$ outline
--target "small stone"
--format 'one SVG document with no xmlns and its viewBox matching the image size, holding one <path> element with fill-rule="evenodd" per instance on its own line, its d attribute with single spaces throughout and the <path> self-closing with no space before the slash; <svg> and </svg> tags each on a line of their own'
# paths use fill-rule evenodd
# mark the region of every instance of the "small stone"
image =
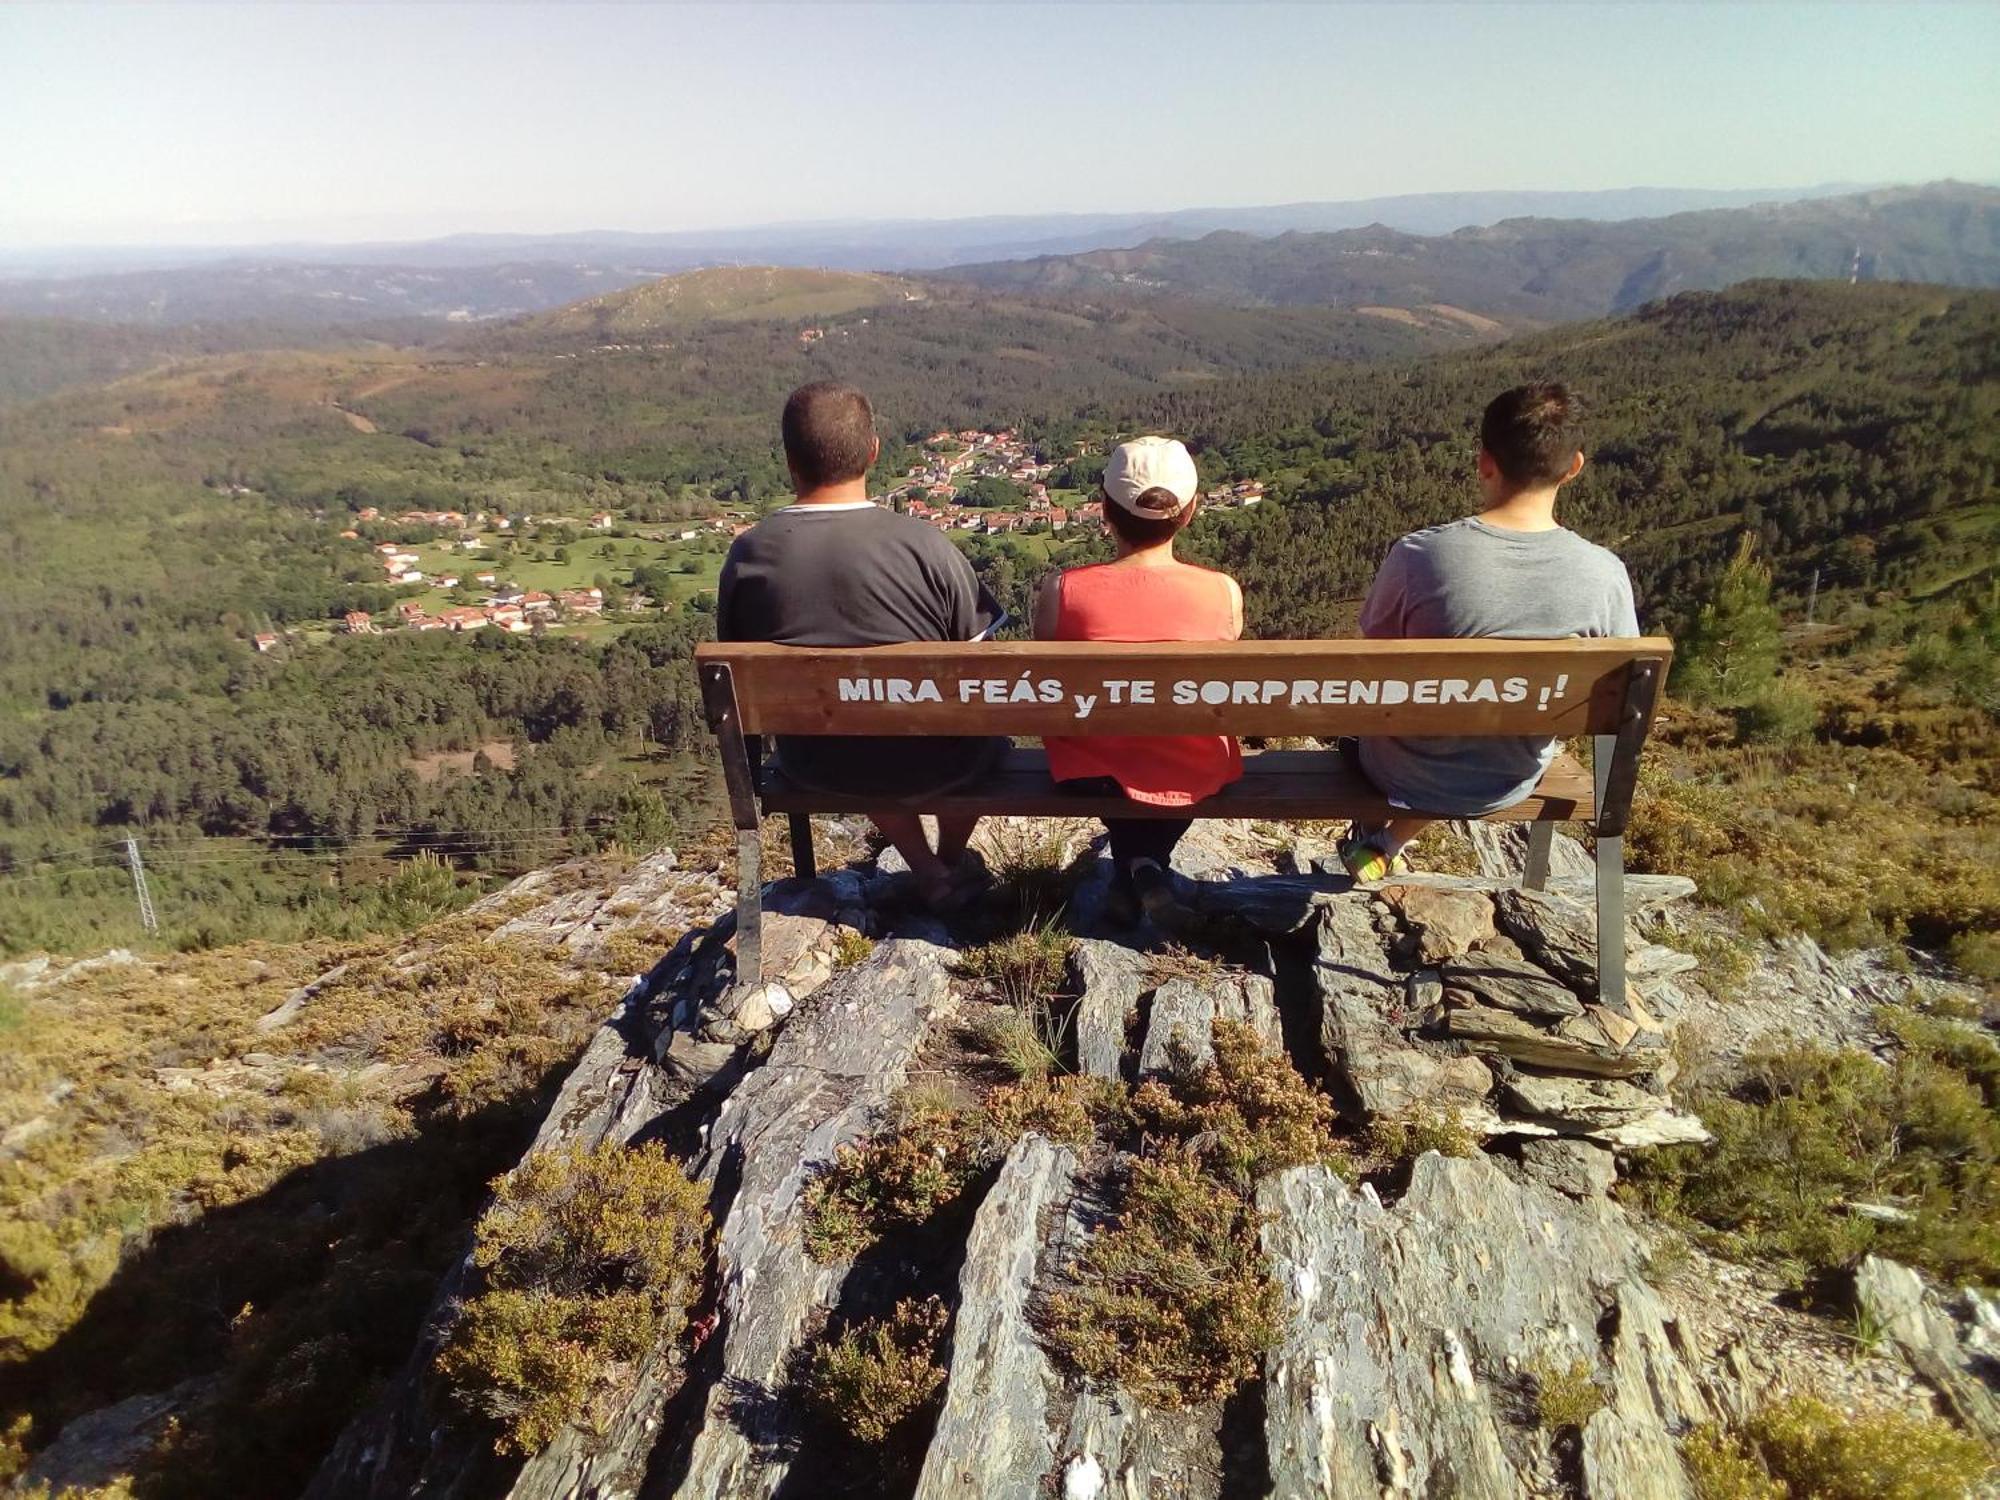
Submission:
<svg viewBox="0 0 2000 1500">
<path fill-rule="evenodd" d="M 1621 1047 L 1628 1045 L 1638 1034 L 1640 1029 L 1636 1022 L 1618 1014 L 1608 1007 L 1594 1005 L 1589 1007 L 1588 1014 L 1599 1025 L 1614 1044 Z"/>
<path fill-rule="evenodd" d="M 1418 956 L 1428 964 L 1463 955 L 1495 934 L 1493 902 L 1484 892 L 1435 888 L 1421 885 L 1390 884 L 1381 889 L 1380 898 L 1418 932 Z"/>
<path fill-rule="evenodd" d="M 795 1005 L 794 997 L 784 985 L 773 982 L 756 986 L 743 997 L 731 1019 L 741 1031 L 753 1034 L 767 1030 L 791 1013 Z"/>
<path fill-rule="evenodd" d="M 728 1067 L 737 1055 L 737 1047 L 730 1042 L 704 1041 L 684 1032 L 676 1032 L 669 1035 L 658 1057 L 659 1064 L 667 1074 L 684 1084 L 699 1087 Z"/>
<path fill-rule="evenodd" d="M 1574 1018 L 1553 1034 L 1509 1012 L 1480 1006 L 1463 1006 L 1446 1011 L 1446 1034 L 1478 1051 L 1507 1057 L 1515 1061 L 1556 1071 L 1610 1077 L 1627 1078 L 1656 1069 L 1660 1056 L 1643 1052 L 1619 1053 L 1595 1026 L 1582 1027 L 1583 1035 L 1566 1034 L 1582 1020 Z"/>
<path fill-rule="evenodd" d="M 1477 945 L 1476 951 L 1483 954 L 1488 954 L 1518 962 L 1526 962 L 1526 957 L 1517 943 L 1505 934 L 1496 932 L 1494 936 L 1486 939 Z"/>
</svg>

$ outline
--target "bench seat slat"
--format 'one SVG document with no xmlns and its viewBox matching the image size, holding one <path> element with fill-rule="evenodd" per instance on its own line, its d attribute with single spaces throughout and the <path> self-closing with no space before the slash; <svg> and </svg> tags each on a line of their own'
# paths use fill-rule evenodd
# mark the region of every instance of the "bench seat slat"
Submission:
<svg viewBox="0 0 2000 1500">
<path fill-rule="evenodd" d="M 1023 816 L 1248 818 L 1270 820 L 1358 818 L 1377 822 L 1412 811 L 1393 807 L 1333 750 L 1288 750 L 1246 754 L 1244 777 L 1193 808 L 1156 807 L 1119 797 L 1087 797 L 1063 793 L 1049 779 L 1045 751 L 1017 748 L 974 787 L 922 799 L 924 812 Z M 1488 816 L 1493 821 L 1588 820 L 1595 813 L 1592 774 L 1566 753 L 1558 757 L 1535 790 L 1523 803 Z M 821 813 L 866 812 L 885 807 L 884 798 L 848 796 L 798 787 L 773 768 L 766 768 L 760 801 L 766 813 Z"/>
</svg>

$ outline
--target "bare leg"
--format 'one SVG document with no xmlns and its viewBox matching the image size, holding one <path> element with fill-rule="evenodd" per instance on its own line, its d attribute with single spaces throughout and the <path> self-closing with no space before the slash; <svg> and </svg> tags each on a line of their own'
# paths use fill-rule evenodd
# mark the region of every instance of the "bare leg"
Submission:
<svg viewBox="0 0 2000 1500">
<path fill-rule="evenodd" d="M 1397 818 L 1389 821 L 1376 841 L 1378 847 L 1392 857 L 1417 838 L 1434 820 L 1421 818 Z"/>
<path fill-rule="evenodd" d="M 946 816 L 938 817 L 938 838 L 937 857 L 946 868 L 956 868 L 962 859 L 979 820 L 977 816 L 958 815 Z"/>
<path fill-rule="evenodd" d="M 950 866 L 931 848 L 919 814 L 904 812 L 879 812 L 870 814 L 872 821 L 903 857 L 919 884 L 929 890 L 949 880 Z"/>
</svg>

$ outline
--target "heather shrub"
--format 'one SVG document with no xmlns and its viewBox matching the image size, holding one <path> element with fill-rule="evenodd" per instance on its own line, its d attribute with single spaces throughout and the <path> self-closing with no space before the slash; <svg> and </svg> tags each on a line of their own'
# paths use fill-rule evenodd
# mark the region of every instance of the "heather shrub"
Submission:
<svg viewBox="0 0 2000 1500">
<path fill-rule="evenodd" d="M 866 1321 L 815 1347 L 802 1383 L 803 1395 L 816 1418 L 856 1441 L 873 1446 L 894 1440 L 939 1401 L 947 1372 L 937 1352 L 950 1318 L 939 1298 L 900 1301 L 890 1318 Z"/>
<path fill-rule="evenodd" d="M 1196 1068 L 1182 1053 L 1168 1078 L 1147 1080 L 1132 1096 L 1132 1112 L 1142 1131 L 1161 1140 L 1191 1143 L 1211 1171 L 1246 1190 L 1268 1173 L 1308 1162 L 1346 1163 L 1332 1136 L 1335 1113 L 1331 1100 L 1307 1083 L 1281 1053 L 1266 1047 L 1253 1028 L 1240 1022 L 1218 1021 L 1213 1026 L 1214 1061 Z"/>
<path fill-rule="evenodd" d="M 1700 1500 L 1967 1500 L 1992 1469 L 1992 1460 L 1981 1442 L 1938 1419 L 1885 1411 L 1849 1415 L 1809 1397 L 1796 1397 L 1761 1409 L 1739 1428 L 1698 1426 L 1684 1443 L 1683 1454 Z"/>
<path fill-rule="evenodd" d="M 804 1198 L 804 1241 L 809 1254 L 823 1263 L 837 1262 L 861 1253 L 893 1228 L 919 1226 L 959 1198 L 980 1169 L 982 1132 L 978 1118 L 935 1101 L 906 1099 L 895 1125 L 861 1143 L 840 1146 L 832 1162 L 807 1185 Z"/>
<path fill-rule="evenodd" d="M 1048 1345 L 1083 1375 L 1118 1384 L 1149 1405 L 1172 1409 L 1221 1397 L 1258 1372 L 1262 1355 L 1279 1336 L 1280 1295 L 1258 1243 L 1259 1217 L 1241 1194 L 1209 1171 L 1191 1150 L 1183 1148 L 1131 1163 L 1116 1224 L 1090 1240 L 1070 1272 L 1072 1284 L 1050 1296 L 1043 1326 Z"/>
<path fill-rule="evenodd" d="M 460 1307 L 436 1364 L 465 1407 L 499 1424 L 496 1449 L 532 1455 L 548 1445 L 567 1426 L 586 1419 L 595 1398 L 611 1384 L 618 1368 L 679 1335 L 703 1282 L 710 1222 L 702 1193 L 659 1146 L 606 1146 L 537 1153 L 496 1184 L 495 1202 L 476 1228 L 473 1261 L 481 1288 Z"/>
</svg>

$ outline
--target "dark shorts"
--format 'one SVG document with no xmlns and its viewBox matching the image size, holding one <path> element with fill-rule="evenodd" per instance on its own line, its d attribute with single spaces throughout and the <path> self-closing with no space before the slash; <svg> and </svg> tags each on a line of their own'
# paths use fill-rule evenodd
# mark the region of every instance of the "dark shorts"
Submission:
<svg viewBox="0 0 2000 1500">
<path fill-rule="evenodd" d="M 1006 738 L 964 737 L 785 736 L 776 740 L 776 760 L 788 779 L 810 789 L 843 795 L 879 797 L 886 803 L 918 802 L 959 788 L 989 773 L 1012 746 Z"/>
</svg>

